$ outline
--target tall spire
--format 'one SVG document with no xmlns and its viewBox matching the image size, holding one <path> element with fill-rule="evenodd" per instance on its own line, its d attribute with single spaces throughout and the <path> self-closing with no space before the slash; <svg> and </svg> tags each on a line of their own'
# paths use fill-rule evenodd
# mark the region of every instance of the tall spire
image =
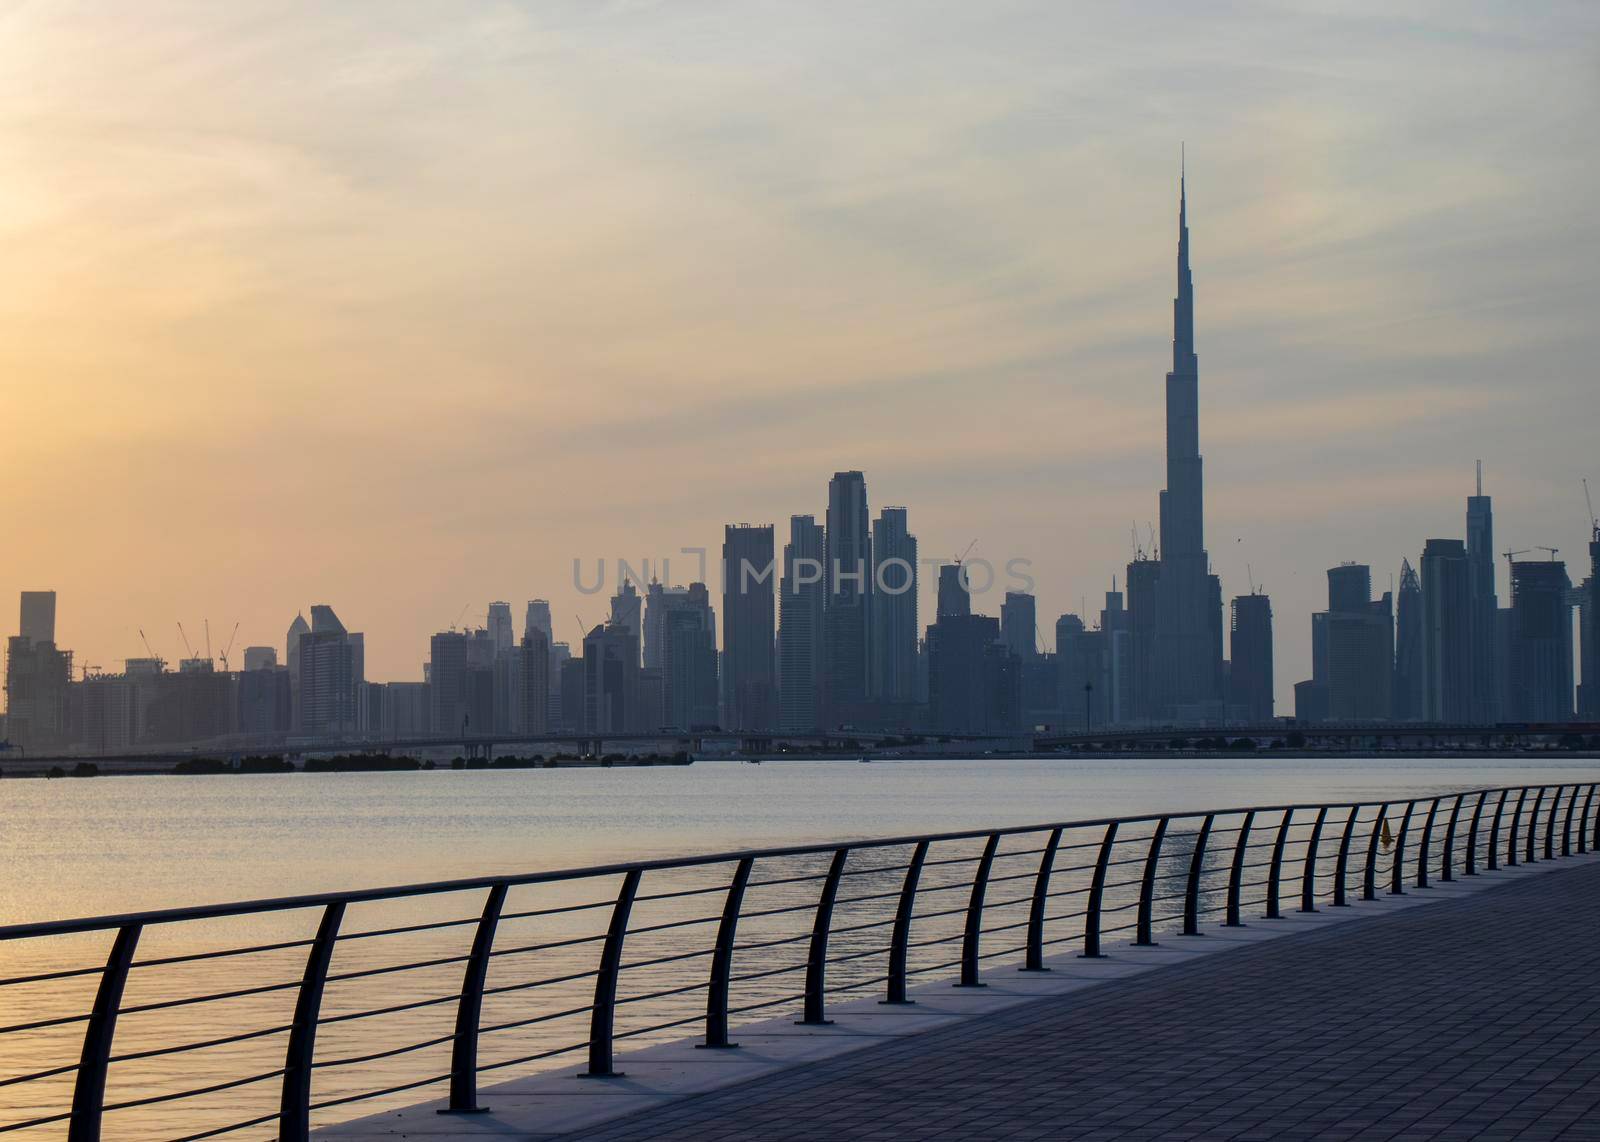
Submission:
<svg viewBox="0 0 1600 1142">
<path fill-rule="evenodd" d="M 1167 377 L 1167 483 L 1161 502 L 1162 557 L 1177 556 L 1204 558 L 1203 500 L 1198 418 L 1198 365 L 1194 343 L 1194 294 L 1191 270 L 1186 188 L 1186 155 L 1180 158 L 1180 195 L 1177 261 L 1177 289 L 1173 304 L 1172 368 Z"/>
<path fill-rule="evenodd" d="M 1193 287 L 1189 255 L 1189 235 L 1186 205 L 1186 156 L 1180 156 L 1180 200 L 1177 275 L 1177 293 L 1174 304 L 1173 370 L 1179 374 L 1194 370 L 1194 348 Z"/>
</svg>

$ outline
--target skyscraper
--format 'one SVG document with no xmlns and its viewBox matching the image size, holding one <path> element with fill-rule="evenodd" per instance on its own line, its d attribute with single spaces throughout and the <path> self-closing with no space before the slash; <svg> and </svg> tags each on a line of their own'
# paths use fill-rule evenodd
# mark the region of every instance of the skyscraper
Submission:
<svg viewBox="0 0 1600 1142">
<path fill-rule="evenodd" d="M 553 643 L 554 639 L 550 603 L 543 599 L 534 599 L 527 602 L 525 617 L 524 635 L 536 630 L 542 631 L 548 643 Z"/>
<path fill-rule="evenodd" d="M 1396 619 L 1396 644 L 1394 670 L 1394 692 L 1392 700 L 1392 717 L 1398 721 L 1423 720 L 1426 716 L 1425 680 L 1423 638 L 1423 604 L 1421 583 L 1415 570 L 1407 560 L 1403 560 L 1399 585 Z"/>
<path fill-rule="evenodd" d="M 56 595 L 55 591 L 22 591 L 20 598 L 20 614 L 19 635 L 36 643 L 55 643 Z"/>
<path fill-rule="evenodd" d="M 1222 644 L 1221 590 L 1219 581 L 1211 574 L 1204 542 L 1203 467 L 1199 446 L 1198 401 L 1198 364 L 1194 341 L 1194 291 L 1189 255 L 1186 179 L 1181 179 L 1172 370 L 1166 375 L 1166 486 L 1159 496 L 1160 546 L 1151 592 L 1138 591 L 1134 566 L 1129 567 L 1129 597 L 1135 654 L 1142 653 L 1138 633 L 1145 625 L 1137 611 L 1151 609 L 1148 641 L 1142 647 L 1148 661 L 1135 667 L 1135 678 L 1144 685 L 1135 697 L 1139 714 L 1150 721 L 1205 722 L 1220 717 Z"/>
<path fill-rule="evenodd" d="M 776 569 L 773 525 L 726 525 L 723 549 L 723 654 L 721 664 L 723 729 L 768 731 L 776 727 L 777 707 L 775 631 L 775 593 Z"/>
<path fill-rule="evenodd" d="M 517 650 L 519 660 L 516 722 L 520 732 L 537 735 L 548 732 L 551 654 L 548 636 L 535 625 L 525 633 Z"/>
<path fill-rule="evenodd" d="M 1262 593 L 1236 596 L 1232 601 L 1230 636 L 1229 704 L 1232 716 L 1245 724 L 1263 725 L 1273 718 L 1274 696 L 1272 613 L 1269 597 Z"/>
<path fill-rule="evenodd" d="M 867 491 L 863 474 L 854 470 L 837 472 L 830 481 L 826 531 L 824 643 L 822 682 L 825 726 L 852 722 L 864 715 L 868 691 L 868 653 L 872 560 Z"/>
<path fill-rule="evenodd" d="M 1422 634 L 1424 681 L 1424 720 L 1456 724 L 1469 720 L 1472 698 L 1471 649 L 1471 586 L 1467 552 L 1462 540 L 1428 539 L 1420 562 L 1423 609 Z"/>
<path fill-rule="evenodd" d="M 1600 720 L 1600 526 L 1593 526 L 1589 550 L 1591 565 L 1590 575 L 1584 584 L 1581 609 L 1581 638 L 1582 664 L 1579 715 L 1588 720 Z"/>
<path fill-rule="evenodd" d="M 790 731 L 814 730 L 822 724 L 819 709 L 826 589 L 824 563 L 826 555 L 824 530 L 811 515 L 791 516 L 789 541 L 784 548 L 784 561 L 779 602 L 780 625 L 779 634 L 780 729 Z"/>
<path fill-rule="evenodd" d="M 910 704 L 915 701 L 918 630 L 918 552 L 916 536 L 909 534 L 905 507 L 884 507 L 874 524 L 872 535 L 873 570 L 871 624 L 872 696 L 882 708 L 880 714 L 888 724 L 908 724 Z"/>
<path fill-rule="evenodd" d="M 1314 616 L 1314 630 L 1314 682 L 1326 691 L 1327 717 L 1336 721 L 1380 721 L 1389 719 L 1393 694 L 1393 634 L 1392 597 L 1386 592 L 1380 600 L 1372 601 L 1370 566 L 1363 564 L 1347 563 L 1328 570 L 1328 611 Z"/>
<path fill-rule="evenodd" d="M 617 591 L 611 599 L 608 625 L 620 626 L 632 635 L 636 651 L 642 651 L 642 599 L 632 579 L 628 578 L 620 583 Z"/>
<path fill-rule="evenodd" d="M 658 645 L 651 668 L 659 670 L 662 678 L 664 725 L 683 731 L 718 725 L 719 686 L 715 620 L 706 584 L 695 582 L 686 587 L 651 595 L 646 614 L 648 624 L 652 610 L 659 611 Z"/>
<path fill-rule="evenodd" d="M 361 636 L 347 631 L 330 606 L 312 605 L 310 631 L 299 635 L 294 648 L 299 684 L 294 716 L 295 730 L 301 734 L 339 736 L 355 734 L 358 724 L 356 701 L 357 689 L 363 678 Z"/>
<path fill-rule="evenodd" d="M 1013 655 L 1020 659 L 1031 659 L 1038 654 L 1037 641 L 1036 598 L 1031 593 L 1007 591 L 1004 597 L 1000 615 L 1002 640 Z"/>
<path fill-rule="evenodd" d="M 940 565 L 938 572 L 936 618 L 966 616 L 972 614 L 970 594 L 962 565 L 958 563 Z"/>
<path fill-rule="evenodd" d="M 1523 560 L 1511 563 L 1511 623 L 1510 660 L 1511 720 L 1533 722 L 1559 722 L 1571 720 L 1573 712 L 1573 656 L 1571 616 L 1567 601 L 1570 582 L 1564 562 Z"/>
<path fill-rule="evenodd" d="M 1477 465 L 1476 494 L 1468 498 L 1466 521 L 1466 544 L 1471 612 L 1471 695 L 1468 716 L 1470 721 L 1487 723 L 1498 720 L 1496 689 L 1495 626 L 1498 605 L 1495 586 L 1492 501 L 1482 490 L 1482 464 L 1480 460 Z"/>
<path fill-rule="evenodd" d="M 497 656 L 509 655 L 516 643 L 510 604 L 503 601 L 489 603 L 487 614 L 487 625 Z"/>
</svg>

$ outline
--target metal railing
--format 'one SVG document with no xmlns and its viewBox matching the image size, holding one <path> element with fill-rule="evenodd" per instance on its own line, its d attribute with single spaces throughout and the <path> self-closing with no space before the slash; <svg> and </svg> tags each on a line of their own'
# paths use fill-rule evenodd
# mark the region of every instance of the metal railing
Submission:
<svg viewBox="0 0 1600 1142">
<path fill-rule="evenodd" d="M 950 977 L 958 987 L 981 987 L 983 968 L 1012 960 L 1022 972 L 1047 971 L 1051 953 L 1101 957 L 1113 938 L 1150 946 L 1159 937 L 1331 907 L 1600 846 L 1595 784 L 1476 790 L 1402 801 L 1290 805 L 1143 816 L 800 846 L 0 927 L 0 1116 L 0 1133 L 39 1131 L 90 1142 L 115 1118 L 116 1136 L 197 1139 L 231 1135 L 307 1140 L 314 1121 L 447 1091 L 451 1112 L 477 1111 L 481 1081 L 587 1059 L 586 1076 L 614 1076 L 618 1042 L 700 1034 L 704 1047 L 731 1050 L 734 1026 L 791 1008 L 805 1024 L 823 1024 L 836 997 L 879 993 L 884 1004 L 908 1004 L 911 983 Z"/>
</svg>

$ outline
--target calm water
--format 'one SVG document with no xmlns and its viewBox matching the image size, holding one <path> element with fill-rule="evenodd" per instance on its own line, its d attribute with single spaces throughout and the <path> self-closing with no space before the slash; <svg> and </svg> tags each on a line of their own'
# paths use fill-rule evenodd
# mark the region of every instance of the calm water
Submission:
<svg viewBox="0 0 1600 1142">
<path fill-rule="evenodd" d="M 1484 787 L 1594 780 L 1596 763 L 1306 760 L 1112 760 L 699 763 L 690 767 L 2 781 L 0 921 L 7 923 L 793 843 L 1272 803 L 1386 799 Z M 503 923 L 489 982 L 484 1022 L 483 1064 L 507 1063 L 483 1081 L 579 1064 L 580 1055 L 530 1058 L 583 1042 L 596 946 L 616 880 L 514 889 L 506 909 L 541 914 Z M 287 1024 L 293 988 L 194 1005 L 160 1005 L 252 984 L 295 982 L 304 963 L 304 947 L 134 971 L 123 1008 L 152 1005 L 119 1021 L 119 1055 Z M 647 1000 L 619 1011 L 619 1030 L 640 1029 L 640 1042 L 694 1035 L 704 993 L 666 994 L 704 976 L 703 961 L 653 961 L 707 943 L 727 880 L 726 866 L 648 876 L 630 930 L 624 994 Z M 262 1076 L 207 1096 L 108 1114 L 107 1138 L 177 1138 L 273 1110 L 284 1038 L 272 1033 L 242 1043 L 112 1064 L 109 1102 Z M 339 980 L 337 976 L 464 953 L 471 926 L 361 939 L 360 932 L 477 915 L 481 892 L 354 906 L 346 917 L 323 1017 L 450 997 L 460 988 L 460 963 Z M 736 955 L 734 1004 L 751 1006 L 750 1019 L 784 1012 L 797 986 L 817 883 L 824 862 L 807 858 L 775 867 L 759 861 L 738 936 L 760 950 Z M 454 1001 L 328 1025 L 318 1036 L 318 1058 L 352 1062 L 317 1072 L 318 1100 L 434 1078 L 448 1069 L 448 1043 L 365 1062 L 370 1054 L 449 1035 Z M 881 948 L 907 852 L 892 848 L 852 857 L 830 952 L 843 960 L 829 983 L 866 989 L 881 986 Z M 929 855 L 911 959 L 921 981 L 948 975 L 976 844 L 958 841 Z M 318 914 L 304 911 L 147 929 L 136 961 L 309 937 Z M 0 944 L 0 974 L 11 978 L 103 963 L 109 937 L 92 935 Z M 985 918 L 1016 939 L 1041 839 L 1025 833 L 1002 844 Z M 76 1014 L 90 1005 L 94 975 L 0 988 L 0 1025 Z M 81 1023 L 0 1036 L 0 1080 L 76 1062 Z M 70 1102 L 71 1074 L 0 1087 L 0 1125 L 54 1113 Z M 1089 848 L 1066 845 L 1057 865 L 1063 912 L 1051 934 L 1070 947 Z M 1128 865 L 1114 873 L 1106 908 L 1124 922 L 1134 889 L 1116 879 L 1136 868 L 1146 832 L 1127 829 Z M 1183 875 L 1194 841 L 1177 830 L 1163 850 L 1163 875 Z M 1227 842 L 1218 834 L 1207 854 L 1207 900 L 1220 888 Z M 326 1109 L 317 1121 L 336 1121 L 381 1108 L 382 1102 Z M 59 1123 L 23 1132 L 22 1138 L 64 1137 Z M 437 1086 L 395 1095 L 388 1105 L 437 1095 Z M 270 1124 L 226 1136 L 272 1137 Z M 541 910 L 585 904 L 596 908 L 550 915 Z M 650 1026 L 681 1018 L 686 1024 L 651 1033 Z M 1012 955 L 999 936 L 985 948 Z"/>
</svg>

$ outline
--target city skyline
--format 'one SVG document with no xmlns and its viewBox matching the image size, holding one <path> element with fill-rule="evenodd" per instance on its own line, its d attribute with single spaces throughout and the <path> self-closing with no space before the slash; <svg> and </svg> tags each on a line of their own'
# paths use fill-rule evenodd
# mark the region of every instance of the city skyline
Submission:
<svg viewBox="0 0 1600 1142">
<path fill-rule="evenodd" d="M 61 642 L 106 669 L 143 653 L 140 627 L 170 660 L 182 655 L 174 624 L 240 627 L 240 643 L 279 643 L 285 614 L 315 598 L 368 634 L 372 678 L 416 679 L 429 635 L 496 599 L 550 598 L 558 640 L 578 640 L 570 559 L 716 548 L 725 522 L 825 513 L 818 485 L 831 471 L 864 470 L 876 504 L 907 504 L 924 557 L 975 553 L 1032 560 L 1043 620 L 1096 601 L 1156 513 L 1173 168 L 1187 138 L 1191 210 L 1197 220 L 1209 552 L 1228 599 L 1255 577 L 1274 596 L 1279 710 L 1311 662 L 1307 615 L 1321 608 L 1324 568 L 1366 561 L 1380 591 L 1429 536 L 1458 536 L 1474 459 L 1485 459 L 1503 551 L 1555 544 L 1576 569 L 1587 542 L 1582 515 L 1591 277 L 1582 139 L 1592 132 L 1595 80 L 1578 47 L 1595 18 L 1575 8 L 1535 22 L 1480 12 L 1471 34 L 1421 21 L 1269 11 L 1230 49 L 1228 18 L 1059 15 L 1018 5 L 932 32 L 891 6 L 845 32 L 790 12 L 792 48 L 735 17 L 697 50 L 701 19 L 652 11 L 635 17 L 685 50 L 700 79 L 652 62 L 605 10 L 550 28 L 535 15 L 471 13 L 450 38 L 414 11 L 382 30 L 349 14 L 239 46 L 244 6 L 186 29 L 127 36 L 114 17 L 21 14 L 13 28 L 37 50 L 7 61 L 17 165 L 8 171 L 7 374 L 31 379 L 0 396 L 8 423 L 31 425 L 0 456 L 7 539 L 0 598 L 37 586 L 61 592 Z M 1136 23 L 1142 56 L 1085 68 L 1028 45 L 1125 36 Z M 846 52 L 798 117 L 782 96 L 821 44 Z M 606 99 L 563 63 L 562 49 L 604 44 L 619 81 Z M 288 93 L 261 80 L 289 54 L 326 64 L 327 86 Z M 927 68 L 900 65 L 861 107 L 867 78 L 908 37 Z M 1165 75 L 1158 65 L 1198 38 L 1222 57 Z M 89 154 L 122 155 L 118 180 L 97 179 Z M 625 172 L 643 172 L 654 207 L 630 197 Z M 750 51 L 707 71 L 703 56 L 732 44 Z M 45 45 L 53 46 L 53 85 L 33 83 Z M 1008 75 L 973 83 L 984 61 L 1002 58 Z M 544 159 L 532 138 L 554 135 L 571 145 Z M 852 132 L 817 137 L 816 122 L 851 122 Z M 641 120 L 666 133 L 666 150 L 640 135 Z M 746 437 L 763 463 L 738 462 Z"/>
</svg>

